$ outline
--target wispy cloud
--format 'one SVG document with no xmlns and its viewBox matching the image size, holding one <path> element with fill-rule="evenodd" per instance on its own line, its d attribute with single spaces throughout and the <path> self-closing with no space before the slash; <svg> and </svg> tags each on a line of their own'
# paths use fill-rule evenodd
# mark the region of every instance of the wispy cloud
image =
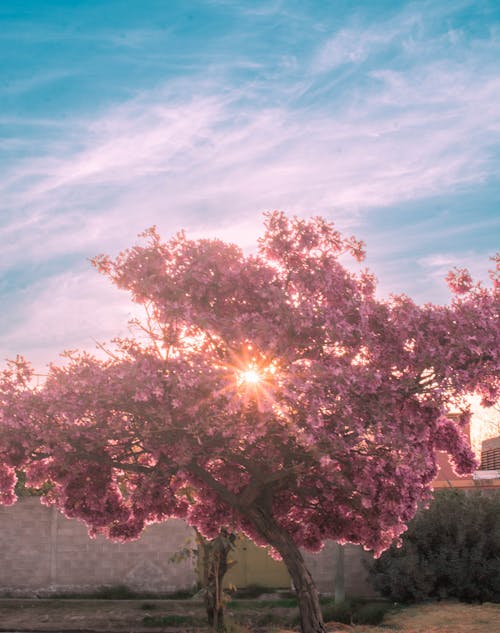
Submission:
<svg viewBox="0 0 500 633">
<path fill-rule="evenodd" d="M 22 78 L 18 78 L 11 80 L 5 79 L 0 87 L 0 94 L 11 96 L 14 95 L 21 95 L 46 85 L 51 84 L 76 74 L 76 71 L 64 70 L 65 71 L 51 72 L 42 72 Z"/>
<path fill-rule="evenodd" d="M 349 20 L 333 31 L 310 15 L 318 39 L 308 50 L 276 50 L 273 58 L 236 53 L 224 64 L 221 50 L 213 51 L 205 73 L 161 80 L 156 87 L 136 89 L 133 97 L 58 119 L 42 116 L 0 118 L 0 125 L 11 124 L 12 133 L 0 149 L 13 154 L 5 164 L 0 187 L 3 208 L 0 217 L 0 268 L 7 277 L 27 259 L 37 265 L 70 255 L 73 262 L 103 251 L 114 252 L 132 243 L 137 233 L 155 223 L 165 237 L 184 226 L 193 236 L 216 235 L 250 248 L 261 230 L 261 211 L 278 208 L 297 214 L 322 213 L 349 231 L 360 232 L 383 208 L 455 193 L 467 187 L 479 187 L 498 173 L 500 134 L 500 78 L 493 60 L 500 49 L 498 34 L 493 29 L 467 41 L 458 27 L 434 28 L 444 10 L 427 4 L 426 16 L 412 4 L 391 18 L 366 24 Z M 124 304 L 105 297 L 110 286 L 93 285 L 91 277 L 74 268 L 48 275 L 33 285 L 22 301 L 23 311 L 1 342 L 10 350 L 39 346 L 38 359 L 59 347 L 85 345 L 90 330 L 101 339 L 113 331 L 113 309 L 123 316 Z M 373 231 L 375 258 L 385 266 L 386 288 L 393 289 L 402 280 L 405 291 L 412 291 L 413 266 L 418 266 L 424 280 L 441 288 L 437 280 L 455 249 L 438 248 L 424 255 L 414 249 L 421 236 L 432 230 L 432 219 L 411 224 L 412 235 L 402 236 L 397 231 Z M 109 46 L 135 54 L 149 37 L 147 29 L 126 29 L 110 38 Z M 286 2 L 254 7 L 230 1 L 229 9 L 264 20 L 289 10 Z M 51 322 L 65 322 L 57 337 L 37 339 L 37 314 L 49 332 Z M 481 249 L 468 248 L 463 257 L 477 269 Z M 467 222 L 449 228 L 459 232 Z M 249 75 L 234 76 L 235 68 Z M 31 89 L 18 83 L 17 91 Z"/>
<path fill-rule="evenodd" d="M 385 46 L 390 43 L 397 33 L 397 31 L 368 30 L 364 29 L 342 29 L 323 44 L 317 53 L 313 61 L 313 71 L 322 73 L 333 70 L 345 64 L 358 64 L 365 61 L 368 57 Z"/>
<path fill-rule="evenodd" d="M 73 215 L 76 241 L 65 241 L 69 249 L 81 241 L 77 234 L 95 235 L 97 242 L 103 237 L 90 228 L 98 215 L 102 230 L 106 232 L 106 217 L 114 231 L 121 213 L 134 232 L 155 221 L 170 229 L 165 217 L 184 218 L 186 224 L 203 224 L 203 213 L 223 223 L 233 223 L 235 214 L 244 219 L 258 210 L 279 207 L 298 212 L 313 210 L 346 219 L 375 207 L 449 191 L 459 184 L 481 182 L 497 170 L 492 150 L 498 142 L 500 123 L 500 78 L 476 76 L 468 68 L 447 73 L 442 64 L 434 64 L 414 73 L 374 72 L 376 81 L 367 100 L 329 114 L 323 108 L 301 111 L 282 107 L 262 108 L 241 105 L 241 93 L 235 90 L 217 96 L 217 86 L 206 87 L 197 95 L 178 101 L 173 96 L 171 86 L 112 109 L 94 121 L 67 122 L 73 129 L 68 146 L 50 154 L 15 162 L 4 178 L 3 195 L 11 208 L 25 209 L 28 217 L 43 234 L 67 225 Z M 5 235 L 11 235 L 20 220 L 13 218 L 3 229 Z M 62 209 L 65 218 L 57 218 Z M 130 231 L 121 231 L 128 239 Z"/>
<path fill-rule="evenodd" d="M 430 255 L 419 259 L 418 264 L 422 268 L 428 279 L 436 281 L 444 285 L 444 280 L 447 273 L 455 267 L 465 267 L 471 272 L 472 276 L 475 280 L 485 280 L 485 271 L 494 267 L 491 262 L 487 261 L 482 253 L 471 251 L 458 253 L 447 251 Z"/>
<path fill-rule="evenodd" d="M 325 73 L 345 65 L 354 67 L 364 63 L 381 64 L 394 62 L 394 52 L 398 51 L 396 63 L 404 62 L 406 66 L 419 65 L 427 60 L 439 57 L 445 57 L 451 61 L 455 56 L 460 56 L 471 44 L 470 39 L 462 41 L 464 35 L 459 26 L 453 26 L 455 16 L 462 10 L 470 8 L 473 3 L 468 0 L 457 0 L 452 3 L 437 3 L 424 0 L 418 3 L 402 3 L 400 9 L 385 16 L 382 11 L 380 20 L 367 20 L 362 10 L 353 10 L 350 20 L 343 26 L 334 30 L 326 40 L 320 43 L 312 59 L 311 72 Z"/>
<path fill-rule="evenodd" d="M 101 277 L 92 270 L 81 272 L 71 271 L 58 274 L 49 279 L 35 284 L 19 296 L 17 305 L 4 306 L 1 318 L 0 348 L 2 352 L 2 363 L 5 358 L 13 358 L 18 354 L 25 355 L 40 372 L 49 360 L 57 361 L 56 354 L 69 348 L 96 349 L 96 342 L 102 343 L 118 336 L 125 336 L 129 334 L 128 319 L 141 314 L 139 309 L 132 304 L 124 293 L 113 288 L 108 281 Z"/>
</svg>

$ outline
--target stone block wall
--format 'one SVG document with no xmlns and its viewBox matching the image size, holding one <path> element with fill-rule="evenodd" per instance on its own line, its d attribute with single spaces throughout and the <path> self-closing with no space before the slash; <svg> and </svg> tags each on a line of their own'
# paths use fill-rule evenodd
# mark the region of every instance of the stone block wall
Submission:
<svg viewBox="0 0 500 633">
<path fill-rule="evenodd" d="M 358 545 L 344 545 L 344 584 L 346 596 L 351 597 L 373 598 L 377 596 L 368 579 L 369 574 L 368 567 L 373 559 L 372 555 L 365 551 Z M 335 590 L 335 580 L 337 560 L 337 543 L 328 540 L 321 552 L 315 554 L 303 551 L 305 561 L 320 593 L 327 595 L 334 594 Z"/>
<path fill-rule="evenodd" d="M 170 557 L 184 547 L 188 541 L 194 543 L 194 532 L 182 521 L 173 519 L 163 523 L 149 526 L 139 540 L 123 544 L 113 543 L 101 537 L 89 539 L 85 525 L 81 521 L 67 519 L 54 508 L 41 505 L 38 498 L 23 498 L 11 507 L 0 506 L 0 595 L 23 596 L 46 596 L 68 593 L 91 593 L 101 588 L 123 585 L 134 591 L 163 594 L 192 588 L 198 580 L 194 561 L 169 562 Z M 238 577 L 235 583 L 241 588 L 249 584 L 274 587 L 290 588 L 290 580 L 283 563 L 261 561 L 264 552 L 252 545 L 238 557 Z M 372 597 L 374 593 L 369 583 L 365 562 L 371 557 L 358 546 L 345 546 L 345 591 L 348 596 Z M 333 594 L 335 589 L 336 543 L 328 542 L 319 554 L 303 553 L 320 593 Z M 275 573 L 277 564 L 283 567 L 281 575 Z M 269 572 L 274 565 L 272 578 Z"/>
<path fill-rule="evenodd" d="M 170 556 L 185 546 L 187 540 L 193 538 L 192 530 L 182 521 L 173 519 L 164 523 L 149 526 L 139 540 L 124 544 L 111 542 L 101 537 L 89 539 L 85 525 L 79 521 L 67 519 L 54 508 L 41 505 L 37 498 L 25 498 L 10 507 L 0 506 L 0 593 L 4 595 L 48 595 L 69 592 L 91 592 L 104 586 L 124 585 L 135 591 L 163 593 L 192 588 L 197 579 L 193 561 L 169 562 Z"/>
</svg>

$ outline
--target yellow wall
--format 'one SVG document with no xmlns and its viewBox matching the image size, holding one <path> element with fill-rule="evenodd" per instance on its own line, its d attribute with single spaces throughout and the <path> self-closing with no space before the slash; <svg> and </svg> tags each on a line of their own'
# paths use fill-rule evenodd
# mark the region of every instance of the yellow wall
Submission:
<svg viewBox="0 0 500 633">
<path fill-rule="evenodd" d="M 230 554 L 230 558 L 236 561 L 236 564 L 230 569 L 226 575 L 225 580 L 226 585 L 233 584 L 239 589 L 254 585 L 272 588 L 284 588 L 289 589 L 291 585 L 291 580 L 285 565 L 282 561 L 277 561 L 271 558 L 268 553 L 266 548 L 258 547 L 251 541 L 244 537 L 238 537 L 236 544 L 236 549 Z"/>
</svg>

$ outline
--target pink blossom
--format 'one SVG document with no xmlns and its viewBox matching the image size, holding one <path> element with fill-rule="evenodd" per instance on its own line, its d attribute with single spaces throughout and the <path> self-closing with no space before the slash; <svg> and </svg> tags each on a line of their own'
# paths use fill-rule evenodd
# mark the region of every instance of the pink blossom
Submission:
<svg viewBox="0 0 500 633">
<path fill-rule="evenodd" d="M 401 534 L 419 506 L 429 499 L 436 470 L 435 449 L 448 451 L 459 473 L 471 472 L 477 464 L 460 427 L 468 420 L 464 396 L 477 391 L 487 406 L 496 403 L 499 393 L 500 343 L 499 292 L 473 282 L 467 270 L 457 269 L 447 277 L 456 294 L 450 306 L 418 305 L 404 295 L 379 301 L 375 294 L 376 279 L 367 270 L 349 271 L 338 260 L 347 253 L 361 260 L 365 246 L 352 237 L 346 238 L 321 217 L 305 220 L 270 212 L 257 253 L 247 257 L 237 246 L 216 240 L 189 240 L 182 232 L 163 243 L 154 228 L 146 232 L 144 242 L 111 258 L 103 255 L 93 260 L 96 268 L 147 310 L 138 338 L 115 340 L 105 361 L 84 352 L 67 352 L 63 366 L 51 365 L 45 383 L 38 389 L 30 384 L 31 368 L 22 358 L 10 363 L 0 377 L 0 503 L 13 502 L 14 468 L 24 469 L 31 485 L 47 484 L 42 500 L 87 523 L 91 532 L 120 540 L 137 538 L 148 523 L 182 516 L 209 538 L 225 527 L 243 531 L 258 543 L 280 548 L 256 518 L 263 511 L 273 528 L 287 535 L 295 544 L 317 551 L 327 539 L 358 543 L 379 553 Z M 260 370 L 265 378 L 251 388 L 237 378 L 249 367 Z M 452 407 L 464 410 L 461 420 L 448 419 L 444 413 Z"/>
</svg>

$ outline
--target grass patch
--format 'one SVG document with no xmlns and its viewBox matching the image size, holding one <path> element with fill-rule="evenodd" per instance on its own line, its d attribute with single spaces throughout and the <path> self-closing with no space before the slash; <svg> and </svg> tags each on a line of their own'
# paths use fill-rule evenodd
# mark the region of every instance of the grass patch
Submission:
<svg viewBox="0 0 500 633">
<path fill-rule="evenodd" d="M 68 592 L 53 594 L 44 597 L 52 599 L 101 600 L 124 600 L 153 599 L 158 600 L 162 599 L 175 600 L 183 600 L 192 598 L 196 591 L 184 590 L 179 590 L 174 592 L 163 594 L 159 594 L 152 592 L 137 592 L 124 585 L 113 585 L 100 587 L 93 591 L 85 593 L 77 592 Z"/>
<path fill-rule="evenodd" d="M 378 625 L 383 621 L 384 617 L 393 606 L 388 602 L 371 602 L 352 600 L 348 600 L 337 604 L 331 602 L 322 604 L 322 609 L 323 617 L 326 622 L 330 621 L 334 621 L 347 624 L 372 625 Z"/>
<path fill-rule="evenodd" d="M 235 593 L 235 598 L 248 599 L 253 599 L 257 598 L 264 593 L 273 592 L 273 590 L 261 585 L 253 584 L 246 587 L 237 589 Z"/>
<path fill-rule="evenodd" d="M 151 616 L 149 615 L 144 617 L 142 622 L 144 626 L 149 627 L 172 626 L 186 626 L 184 625 L 197 626 L 204 625 L 206 621 L 191 615 L 167 614 L 168 615 L 155 615 Z"/>
<path fill-rule="evenodd" d="M 58 631 L 74 629 L 76 615 L 81 622 L 85 622 L 85 630 L 113 630 L 125 632 L 135 630 L 140 626 L 153 633 L 162 630 L 179 631 L 192 631 L 196 629 L 203 633 L 209 633 L 202 601 L 192 603 L 155 600 L 128 601 L 27 599 L 0 600 L 0 628 L 10 631 L 39 631 L 41 621 L 46 630 Z M 352 633 L 434 633 L 492 633 L 500 630 L 500 604 L 484 603 L 480 605 L 445 601 L 395 608 L 381 601 L 367 600 L 358 602 L 358 613 L 353 617 L 351 610 L 345 608 L 344 613 Z M 265 605 L 267 601 L 259 600 L 255 608 L 255 602 L 248 600 L 246 609 L 242 608 L 233 611 L 230 604 L 226 619 L 228 633 L 279 632 L 290 631 L 297 612 L 296 608 L 269 609 Z M 382 608 L 389 610 L 381 625 L 362 624 L 360 620 L 367 621 L 366 610 L 372 610 L 371 604 L 375 610 Z M 321 600 L 326 620 L 339 619 L 339 613 L 331 610 L 335 607 L 331 598 Z M 140 611 L 141 605 L 151 603 L 158 607 L 154 612 Z M 336 628 L 332 625 L 327 625 L 327 629 Z M 355 624 L 350 625 L 351 618 Z M 372 621 L 372 613 L 368 617 Z"/>
<path fill-rule="evenodd" d="M 279 615 L 271 612 L 266 612 L 256 616 L 253 622 L 256 626 L 261 627 L 277 627 L 286 626 L 292 623 L 292 618 L 287 617 L 280 614 Z"/>
<path fill-rule="evenodd" d="M 500 631 L 500 605 L 491 603 L 471 604 L 448 601 L 440 601 L 438 602 L 428 602 L 410 606 L 401 606 L 396 609 L 392 609 L 384 621 L 384 629 L 389 632 L 396 631 L 400 632 L 443 633 L 493 633 L 493 631 Z"/>
<path fill-rule="evenodd" d="M 296 608 L 298 603 L 296 598 L 276 598 L 278 599 L 262 600 L 231 600 L 230 607 L 236 609 L 251 609 Z"/>
</svg>

